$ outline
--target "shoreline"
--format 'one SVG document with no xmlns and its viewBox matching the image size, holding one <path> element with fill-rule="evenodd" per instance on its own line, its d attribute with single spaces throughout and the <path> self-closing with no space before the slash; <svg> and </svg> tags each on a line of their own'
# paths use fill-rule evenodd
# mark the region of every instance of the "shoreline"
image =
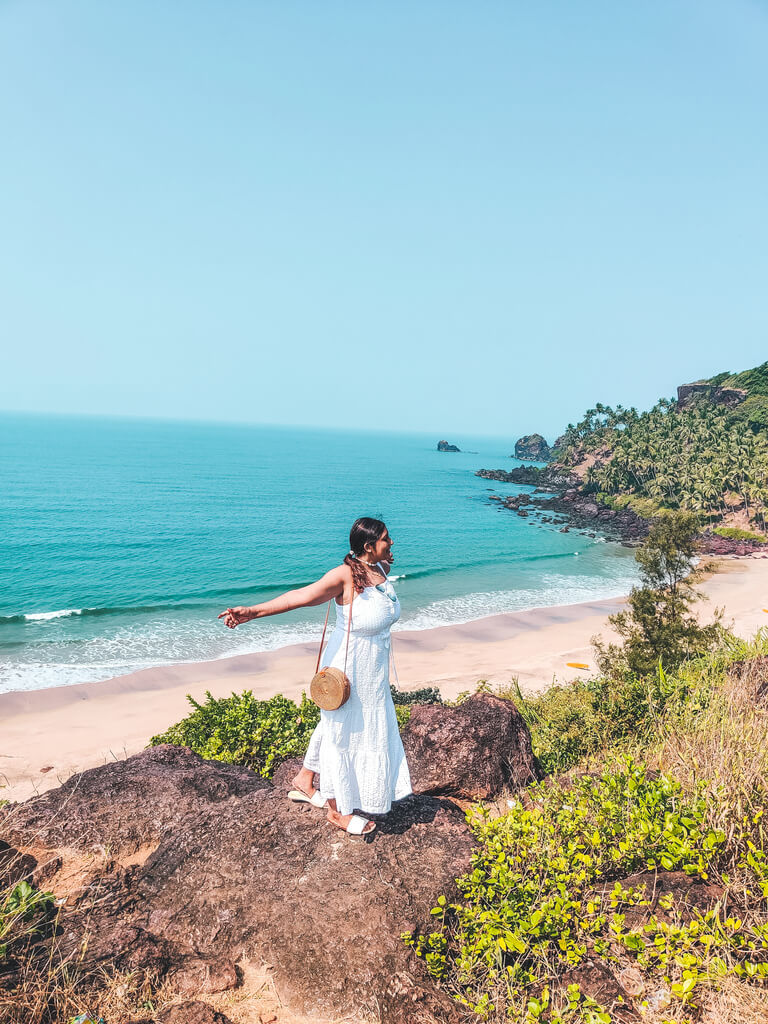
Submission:
<svg viewBox="0 0 768 1024">
<path fill-rule="evenodd" d="M 317 651 L 316 641 L 210 661 L 149 668 L 103 681 L 0 694 L 0 799 L 23 800 L 60 784 L 76 772 L 139 752 L 152 737 L 189 714 L 188 693 L 200 701 L 208 690 L 217 698 L 250 688 L 262 700 L 279 693 L 297 700 L 308 689 Z M 589 673 L 566 664 L 582 662 L 594 668 L 591 636 L 609 631 L 608 616 L 623 607 L 624 597 L 492 615 L 465 623 L 392 633 L 398 689 L 410 690 L 437 685 L 448 700 L 486 680 L 492 685 L 509 685 L 516 676 L 523 693 L 533 693 Z M 724 606 L 726 623 L 733 619 L 735 633 L 747 639 L 768 622 L 768 555 L 720 560 L 715 573 L 700 585 L 710 601 L 701 603 L 702 610 Z"/>
</svg>

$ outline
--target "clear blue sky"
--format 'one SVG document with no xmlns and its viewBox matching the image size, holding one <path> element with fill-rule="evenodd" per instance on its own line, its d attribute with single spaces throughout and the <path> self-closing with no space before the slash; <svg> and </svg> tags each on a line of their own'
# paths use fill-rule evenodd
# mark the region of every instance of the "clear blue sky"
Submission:
<svg viewBox="0 0 768 1024">
<path fill-rule="evenodd" d="M 696 376 L 754 365 L 768 358 L 768 5 L 746 0 L 463 0 L 392 0 L 382 3 L 323 0 L 0 0 L 0 326 L 3 348 L 0 409 L 418 429 L 449 437 L 540 430 L 550 436 L 596 401 L 644 406 Z"/>
</svg>

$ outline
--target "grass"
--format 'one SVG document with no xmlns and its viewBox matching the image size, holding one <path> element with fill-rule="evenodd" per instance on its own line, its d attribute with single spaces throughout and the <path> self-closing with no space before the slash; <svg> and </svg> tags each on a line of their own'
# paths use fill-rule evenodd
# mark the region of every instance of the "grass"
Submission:
<svg viewBox="0 0 768 1024">
<path fill-rule="evenodd" d="M 760 633 L 750 645 L 727 636 L 715 653 L 688 661 L 675 672 L 640 679 L 628 675 L 580 681 L 524 702 L 515 687 L 500 694 L 515 699 L 529 724 L 535 752 L 551 779 L 528 789 L 505 814 L 495 817 L 481 807 L 467 816 L 478 843 L 469 873 L 458 880 L 460 900 L 441 899 L 433 910 L 435 928 L 406 938 L 440 984 L 479 1019 L 527 1024 L 605 1024 L 620 1019 L 620 1009 L 600 1006 L 568 979 L 568 972 L 594 961 L 618 971 L 633 972 L 645 1021 L 768 1022 L 768 724 L 763 688 L 768 682 L 768 634 Z M 621 880 L 638 869 L 682 872 L 722 889 L 722 899 L 709 909 L 693 910 L 674 894 L 652 911 L 645 890 L 625 886 Z"/>
</svg>

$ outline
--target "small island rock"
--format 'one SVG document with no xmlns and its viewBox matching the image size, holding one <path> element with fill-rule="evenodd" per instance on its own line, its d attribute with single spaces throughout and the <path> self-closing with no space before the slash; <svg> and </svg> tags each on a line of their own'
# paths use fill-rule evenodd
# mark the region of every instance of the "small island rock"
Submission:
<svg viewBox="0 0 768 1024">
<path fill-rule="evenodd" d="M 551 450 L 549 446 L 542 435 L 535 433 L 535 434 L 523 436 L 515 443 L 515 452 L 514 457 L 521 460 L 530 461 L 545 462 L 549 459 Z"/>
<path fill-rule="evenodd" d="M 455 445 L 451 444 L 445 440 L 439 440 L 437 446 L 437 450 L 443 452 L 461 452 L 460 448 Z"/>
</svg>

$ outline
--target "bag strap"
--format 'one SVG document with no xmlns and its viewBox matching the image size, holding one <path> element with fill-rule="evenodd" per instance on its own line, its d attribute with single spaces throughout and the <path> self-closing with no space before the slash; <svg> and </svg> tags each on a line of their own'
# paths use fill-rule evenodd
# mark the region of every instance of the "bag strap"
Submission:
<svg viewBox="0 0 768 1024">
<path fill-rule="evenodd" d="M 322 636 L 315 669 L 315 674 L 318 673 L 324 645 L 331 606 L 334 602 L 333 597 L 329 602 L 326 612 Z M 352 618 L 352 607 L 356 594 L 353 582 L 353 591 L 352 598 L 349 604 L 349 609 L 346 644 L 345 650 L 344 673 L 346 673 Z"/>
</svg>

